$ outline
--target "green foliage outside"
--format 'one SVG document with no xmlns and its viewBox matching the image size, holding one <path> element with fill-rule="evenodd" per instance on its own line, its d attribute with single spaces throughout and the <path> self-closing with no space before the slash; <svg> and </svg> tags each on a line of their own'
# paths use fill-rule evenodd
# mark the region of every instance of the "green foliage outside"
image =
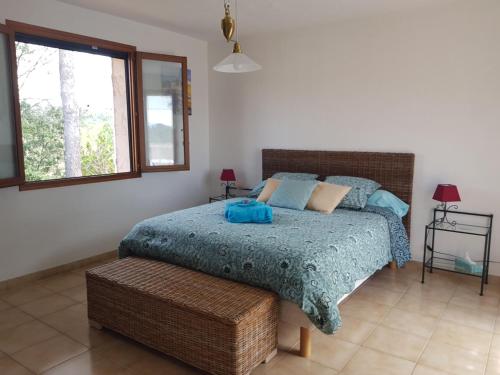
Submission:
<svg viewBox="0 0 500 375">
<path fill-rule="evenodd" d="M 64 177 L 64 132 L 61 108 L 58 108 L 51 105 L 43 106 L 37 104 L 33 105 L 25 101 L 21 101 L 22 132 L 23 136 L 25 170 L 26 180 L 33 181 L 52 179 Z"/>
<path fill-rule="evenodd" d="M 108 174 L 115 173 L 116 169 L 114 159 L 113 129 L 109 123 L 105 123 L 98 129 L 94 129 L 91 127 L 81 129 L 81 160 L 82 174 L 86 176 Z"/>
<path fill-rule="evenodd" d="M 49 105 L 31 104 L 24 100 L 21 103 L 21 111 L 26 181 L 36 181 L 63 178 L 65 174 L 64 168 L 64 130 L 62 108 Z M 81 167 L 83 176 L 107 174 L 116 172 L 115 159 L 114 136 L 110 117 L 103 114 L 97 115 L 81 114 L 80 119 L 81 149 Z"/>
<path fill-rule="evenodd" d="M 43 101 L 38 102 L 32 98 L 28 100 L 21 98 L 20 104 L 26 181 L 35 181 L 64 178 L 65 174 L 64 149 L 64 122 L 62 108 Z M 112 113 L 90 113 L 80 110 L 79 122 L 80 134 L 81 164 L 82 175 L 86 176 L 116 173 L 113 120 Z M 16 53 L 18 65 L 18 75 L 20 89 L 33 72 L 47 64 L 54 51 L 50 48 L 29 45 L 24 43 L 16 43 Z"/>
</svg>

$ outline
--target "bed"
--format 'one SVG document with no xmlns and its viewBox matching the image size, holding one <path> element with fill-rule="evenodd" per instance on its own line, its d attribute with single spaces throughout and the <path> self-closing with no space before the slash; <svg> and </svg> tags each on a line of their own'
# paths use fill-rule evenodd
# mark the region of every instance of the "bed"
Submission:
<svg viewBox="0 0 500 375">
<path fill-rule="evenodd" d="M 337 305 L 375 272 L 391 262 L 401 265 L 409 259 L 409 246 L 406 253 L 400 241 L 408 240 L 411 214 L 407 215 L 403 223 L 387 210 L 370 208 L 360 211 L 337 209 L 330 216 L 316 212 L 274 208 L 274 221 L 271 225 L 248 224 L 241 225 L 225 222 L 223 214 L 224 202 L 217 202 L 148 219 L 136 225 L 120 244 L 120 258 L 131 255 L 152 258 L 275 291 L 282 298 L 281 319 L 301 328 L 301 351 L 306 357 L 310 350 L 309 329 L 312 323 L 327 335 L 333 333 L 342 325 Z M 348 175 L 373 179 L 411 205 L 414 154 L 320 151 L 262 150 L 263 179 L 268 178 L 278 171 L 315 173 L 323 177 L 330 175 Z"/>
</svg>

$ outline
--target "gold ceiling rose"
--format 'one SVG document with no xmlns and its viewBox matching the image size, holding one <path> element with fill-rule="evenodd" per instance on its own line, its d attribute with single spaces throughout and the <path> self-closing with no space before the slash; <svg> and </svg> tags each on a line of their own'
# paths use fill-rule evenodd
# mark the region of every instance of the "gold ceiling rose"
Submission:
<svg viewBox="0 0 500 375">
<path fill-rule="evenodd" d="M 231 17 L 230 12 L 230 7 L 229 2 L 224 3 L 225 12 L 225 16 L 221 21 L 221 26 L 223 33 L 224 37 L 226 38 L 227 42 L 231 41 L 233 35 L 235 30 L 236 26 L 235 20 Z"/>
</svg>

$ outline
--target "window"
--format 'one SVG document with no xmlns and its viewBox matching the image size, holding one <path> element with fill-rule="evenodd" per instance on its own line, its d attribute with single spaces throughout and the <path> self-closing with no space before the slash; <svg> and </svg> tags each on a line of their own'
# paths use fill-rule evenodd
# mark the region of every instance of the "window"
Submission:
<svg viewBox="0 0 500 375">
<path fill-rule="evenodd" d="M 135 51 L 135 47 L 118 44 L 18 23 L 12 22 L 7 24 L 14 29 L 20 116 L 25 182 L 24 189 L 135 177 L 138 176 L 134 126 L 133 109 L 133 91 L 131 75 Z"/>
<path fill-rule="evenodd" d="M 16 128 L 15 111 L 14 85 L 12 79 L 12 70 L 11 66 L 12 56 L 13 35 L 5 25 L 0 25 L 0 187 L 11 186 L 18 185 L 22 180 L 21 172 L 22 170 L 19 165 L 19 158 L 17 145 L 18 135 L 18 129 Z"/>
<path fill-rule="evenodd" d="M 155 172 L 189 170 L 189 139 L 188 108 L 189 104 L 187 58 L 183 57 L 139 52 L 132 46 L 45 28 L 8 20 L 5 25 L 0 25 L 0 187 L 19 185 L 20 190 L 26 190 L 139 177 L 142 172 Z"/>
<path fill-rule="evenodd" d="M 146 53 L 138 53 L 138 64 L 139 118 L 141 137 L 141 170 L 147 172 L 178 170 L 189 170 L 188 116 L 187 79 L 187 61 L 185 57 L 181 57 Z"/>
</svg>

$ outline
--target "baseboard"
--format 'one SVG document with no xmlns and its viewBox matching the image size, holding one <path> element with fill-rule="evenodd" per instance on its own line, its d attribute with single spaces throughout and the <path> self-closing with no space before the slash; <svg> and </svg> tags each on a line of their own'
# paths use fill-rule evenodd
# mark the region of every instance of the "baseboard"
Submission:
<svg viewBox="0 0 500 375">
<path fill-rule="evenodd" d="M 86 266 L 117 257 L 117 250 L 107 252 L 97 255 L 72 262 L 58 266 L 39 271 L 18 277 L 11 279 L 0 281 L 0 291 L 14 288 L 48 277 L 78 269 Z"/>
</svg>

